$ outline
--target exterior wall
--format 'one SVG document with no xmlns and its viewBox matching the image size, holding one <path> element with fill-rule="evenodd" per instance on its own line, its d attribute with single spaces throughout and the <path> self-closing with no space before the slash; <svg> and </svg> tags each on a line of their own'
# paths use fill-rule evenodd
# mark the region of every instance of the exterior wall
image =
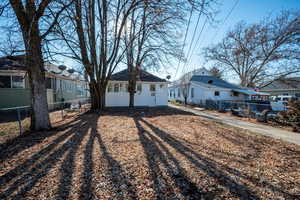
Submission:
<svg viewBox="0 0 300 200">
<path fill-rule="evenodd" d="M 51 75 L 52 80 L 51 83 L 51 89 L 47 89 L 47 100 L 50 110 L 54 109 L 62 105 L 56 102 L 61 102 L 63 97 L 65 102 L 74 100 L 85 99 L 89 97 L 89 93 L 85 88 L 82 93 L 83 88 L 80 93 L 77 89 L 77 85 L 85 85 L 86 83 L 82 81 L 73 81 L 71 82 L 76 83 L 76 88 L 74 83 L 74 86 L 69 88 L 60 86 L 60 78 Z M 25 88 L 0 88 L 0 108 L 7 108 L 23 106 L 30 106 L 30 90 L 26 76 L 25 79 Z M 24 76 L 26 74 L 21 71 L 12 71 L 10 72 L 1 72 L 0 75 L 14 75 L 20 76 L 20 75 Z M 63 80 L 66 81 L 70 81 L 72 80 Z"/>
<path fill-rule="evenodd" d="M 135 94 L 135 106 L 147 106 L 151 107 L 158 106 L 167 106 L 168 102 L 168 98 L 167 83 L 163 82 L 162 83 L 152 82 L 142 82 L 142 91 Z M 106 96 L 106 106 L 109 107 L 125 107 L 129 106 L 129 93 L 125 91 L 114 92 L 114 91 L 110 92 L 109 93 L 107 89 Z M 150 85 L 155 83 L 156 87 L 156 91 L 151 93 L 150 89 Z M 129 84 L 126 82 L 111 81 L 109 84 L 116 84 L 120 83 L 125 84 Z M 162 85 L 162 88 L 159 87 Z"/>
<path fill-rule="evenodd" d="M 15 88 L 0 88 L 0 109 L 2 108 L 17 107 L 22 106 L 26 106 L 30 105 L 30 91 L 29 89 Z"/>
<path fill-rule="evenodd" d="M 238 96 L 233 96 L 233 93 L 231 89 L 212 87 L 210 88 L 199 85 L 192 82 L 191 82 L 189 87 L 189 91 L 187 101 L 189 103 L 199 104 L 207 100 L 219 101 L 234 100 L 245 100 L 249 98 L 247 96 L 243 94 L 239 94 Z M 178 95 L 178 88 L 170 88 L 169 91 L 169 100 L 177 100 L 184 101 L 184 97 L 181 91 L 181 94 L 179 98 Z M 191 97 L 191 91 L 193 87 L 194 89 L 194 97 Z M 174 95 L 174 91 L 172 96 L 170 96 L 170 90 L 176 91 L 175 92 L 175 98 Z M 220 95 L 219 96 L 215 96 L 215 91 L 219 91 Z"/>
</svg>

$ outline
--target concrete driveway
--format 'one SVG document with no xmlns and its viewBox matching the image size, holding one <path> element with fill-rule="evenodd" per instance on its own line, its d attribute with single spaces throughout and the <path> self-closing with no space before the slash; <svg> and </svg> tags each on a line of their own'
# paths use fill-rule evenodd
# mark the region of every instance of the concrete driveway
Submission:
<svg viewBox="0 0 300 200">
<path fill-rule="evenodd" d="M 227 125 L 247 130 L 263 135 L 278 139 L 295 144 L 300 145 L 300 133 L 297 133 L 265 125 L 248 122 L 241 120 L 236 119 L 232 117 L 220 117 L 205 113 L 195 109 L 169 104 L 170 107 L 178 109 L 195 114 L 199 116 L 217 121 Z"/>
</svg>

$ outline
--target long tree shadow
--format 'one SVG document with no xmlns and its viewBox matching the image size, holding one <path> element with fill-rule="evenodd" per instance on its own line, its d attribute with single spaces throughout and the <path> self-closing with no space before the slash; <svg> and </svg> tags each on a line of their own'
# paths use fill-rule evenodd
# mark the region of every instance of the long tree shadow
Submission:
<svg viewBox="0 0 300 200">
<path fill-rule="evenodd" d="M 109 178 L 111 183 L 110 186 L 111 189 L 114 193 L 114 197 L 111 198 L 116 199 L 137 199 L 137 194 L 136 189 L 133 184 L 130 183 L 130 177 L 127 175 L 119 162 L 111 156 L 106 146 L 105 145 L 101 135 L 102 134 L 98 132 L 97 128 L 97 124 L 93 124 L 93 126 L 91 132 L 91 141 L 95 138 L 100 148 L 102 155 L 102 156 L 106 161 L 108 164 L 108 170 L 106 171 L 107 175 Z M 91 164 L 86 163 L 86 168 L 91 168 Z M 90 181 L 90 177 L 87 176 L 85 182 L 86 182 Z"/>
<path fill-rule="evenodd" d="M 219 191 L 215 191 L 204 193 L 194 182 L 190 181 L 186 174 L 186 169 L 182 168 L 179 162 L 162 142 L 148 131 L 143 128 L 140 122 L 137 118 L 134 118 L 138 132 L 139 137 L 144 150 L 149 167 L 152 178 L 154 182 L 154 188 L 157 199 L 175 198 L 194 199 L 213 199 L 218 192 Z M 168 178 L 174 181 L 175 187 L 179 189 L 181 197 L 176 196 L 170 197 L 170 196 L 175 195 L 174 188 L 170 187 L 167 183 Z M 168 177 L 165 176 L 159 164 L 163 164 L 165 170 L 167 171 Z"/>
<path fill-rule="evenodd" d="M 26 150 L 33 146 L 43 142 L 46 139 L 57 134 L 57 131 L 62 131 L 71 127 L 80 122 L 82 115 L 80 115 L 75 118 L 69 122 L 65 124 L 58 127 L 54 128 L 50 131 L 33 132 L 29 134 L 27 133 L 8 140 L 0 145 L 0 153 L 1 151 L 0 158 L 0 163 L 4 162 L 8 159 L 21 152 Z"/>
<path fill-rule="evenodd" d="M 185 156 L 188 160 L 196 166 L 204 171 L 210 176 L 218 180 L 218 183 L 228 188 L 230 192 L 241 199 L 260 199 L 255 193 L 248 188 L 245 184 L 239 183 L 231 178 L 228 174 L 227 176 L 226 173 L 234 175 L 241 178 L 249 181 L 255 183 L 256 180 L 253 180 L 246 175 L 242 172 L 238 170 L 217 162 L 203 155 L 198 154 L 178 140 L 169 134 L 162 130 L 154 126 L 150 123 L 142 118 L 138 119 L 148 126 L 153 132 L 153 133 L 175 149 L 181 154 Z M 279 192 L 286 198 L 291 199 L 295 199 L 299 198 L 299 195 L 291 194 L 274 185 L 267 182 L 264 182 L 261 186 L 270 188 L 273 191 Z"/>
<path fill-rule="evenodd" d="M 108 175 L 111 185 L 111 189 L 116 198 L 121 199 L 137 199 L 136 188 L 130 183 L 128 175 L 125 172 L 120 163 L 111 156 L 105 145 L 100 133 L 97 130 L 97 123 L 99 115 L 93 113 L 77 117 L 70 124 L 64 125 L 57 130 L 65 131 L 49 143 L 42 149 L 35 153 L 20 164 L 4 174 L 0 178 L 0 199 L 21 199 L 25 198 L 27 193 L 31 191 L 41 179 L 48 175 L 51 169 L 55 168 L 58 169 L 59 184 L 57 188 L 56 199 L 68 199 L 73 186 L 72 184 L 74 177 L 76 162 L 76 155 L 82 153 L 84 157 L 83 164 L 83 170 L 79 178 L 82 180 L 79 191 L 80 199 L 95 199 L 95 195 L 93 189 L 93 168 L 94 164 L 93 152 L 95 148 L 95 144 L 98 144 L 101 152 L 99 156 L 108 162 L 108 170 L 103 172 Z M 37 143 L 33 143 L 25 147 L 18 147 L 19 152 L 41 142 L 40 138 Z M 41 140 L 56 134 L 54 130 L 51 134 L 45 132 L 46 136 Z M 84 138 L 88 138 L 86 144 L 83 144 Z M 23 144 L 24 140 L 19 143 Z M 15 155 L 10 153 L 10 156 Z M 80 148 L 84 146 L 86 148 Z M 79 152 L 83 149 L 83 152 Z"/>
<path fill-rule="evenodd" d="M 68 127 L 67 131 L 54 140 L 46 147 L 33 155 L 21 164 L 11 170 L 2 176 L 0 178 L 0 188 L 3 192 L 2 191 L 0 198 L 20 199 L 24 197 L 36 184 L 39 180 L 48 174 L 48 173 L 66 152 L 69 152 L 67 157 L 69 161 L 73 159 L 71 154 L 74 153 L 83 139 L 87 132 L 88 126 L 84 116 L 79 116 L 70 127 Z M 70 171 L 68 172 L 72 174 L 72 163 L 63 162 L 63 165 L 67 165 Z M 9 183 L 10 187 L 6 187 Z M 12 193 L 16 192 L 16 194 Z"/>
<path fill-rule="evenodd" d="M 69 174 L 72 174 L 74 166 L 72 162 L 74 154 L 78 148 L 84 137 L 87 133 L 89 126 L 87 123 L 88 120 L 85 115 L 81 115 L 76 118 L 69 123 L 62 126 L 56 130 L 62 130 L 67 129 L 64 133 L 60 135 L 44 148 L 33 155 L 22 163 L 0 177 L 0 188 L 3 192 L 1 193 L 0 198 L 4 198 L 17 199 L 23 198 L 36 184 L 39 180 L 48 174 L 49 170 L 53 168 L 56 163 L 62 158 L 64 154 L 68 153 L 67 158 L 62 165 L 64 166 L 68 166 Z M 52 131 L 53 133 L 49 134 L 46 132 L 44 133 L 48 136 L 57 134 Z M 65 180 L 69 180 L 67 175 Z M 10 187 L 6 187 L 9 183 Z M 16 192 L 16 194 L 12 194 Z M 63 190 L 64 188 L 60 189 Z M 67 193 L 69 192 L 65 191 Z"/>
<path fill-rule="evenodd" d="M 177 151 L 188 159 L 192 163 L 197 167 L 201 169 L 205 172 L 210 176 L 217 179 L 218 183 L 225 187 L 227 187 L 231 193 L 238 197 L 242 199 L 259 199 L 259 197 L 257 196 L 246 186 L 237 182 L 224 173 L 221 169 L 218 168 L 217 163 L 215 163 L 209 159 L 201 156 L 185 145 L 167 133 L 154 126 L 145 120 L 141 118 L 137 120 L 142 122 L 148 126 L 153 132 L 157 136 L 163 141 L 172 147 Z"/>
</svg>

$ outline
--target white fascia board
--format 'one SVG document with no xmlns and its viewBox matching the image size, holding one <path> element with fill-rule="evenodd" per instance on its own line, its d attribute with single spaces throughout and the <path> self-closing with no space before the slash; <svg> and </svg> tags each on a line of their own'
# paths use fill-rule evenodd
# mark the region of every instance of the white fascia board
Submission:
<svg viewBox="0 0 300 200">
<path fill-rule="evenodd" d="M 203 83 L 199 83 L 199 82 L 192 81 L 191 83 L 196 86 L 201 87 L 207 89 L 216 89 L 222 91 L 230 91 L 233 89 L 227 88 L 225 88 L 212 85 Z"/>
<path fill-rule="evenodd" d="M 141 81 L 137 81 L 137 83 L 153 84 L 167 84 L 167 82 L 151 82 Z M 128 81 L 122 81 L 110 80 L 107 82 L 112 83 L 128 83 Z"/>
<path fill-rule="evenodd" d="M 15 74 L 20 75 L 22 74 L 23 75 L 27 74 L 26 73 L 26 71 L 20 70 L 0 70 L 0 74 L 3 75 L 17 75 Z"/>
</svg>

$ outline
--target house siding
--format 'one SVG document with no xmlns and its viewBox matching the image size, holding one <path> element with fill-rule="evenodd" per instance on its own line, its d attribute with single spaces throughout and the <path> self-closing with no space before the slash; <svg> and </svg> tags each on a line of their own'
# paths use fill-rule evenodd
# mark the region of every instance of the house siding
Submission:
<svg viewBox="0 0 300 200">
<path fill-rule="evenodd" d="M 147 106 L 151 107 L 158 106 L 167 106 L 168 102 L 168 92 L 167 83 L 165 82 L 146 82 L 148 83 L 142 82 L 137 82 L 142 84 L 142 90 L 140 94 L 138 91 L 135 95 L 135 105 L 133 106 Z M 109 93 L 107 89 L 106 96 L 106 106 L 109 107 L 125 107 L 129 106 L 129 93 L 125 91 L 113 92 L 114 91 L 110 92 Z M 110 81 L 109 84 L 127 84 L 129 83 L 125 81 L 119 82 L 121 81 Z M 150 85 L 153 84 L 157 87 L 155 92 L 151 92 L 150 89 Z M 162 85 L 162 88 L 160 88 L 160 85 Z"/>
<path fill-rule="evenodd" d="M 233 93 L 231 89 L 230 89 L 215 87 L 208 88 L 192 82 L 191 83 L 189 87 L 189 91 L 187 101 L 189 103 L 200 104 L 207 100 L 220 101 L 225 101 L 232 100 L 230 101 L 239 100 L 243 100 L 247 99 L 247 96 L 240 94 L 237 96 L 233 96 Z M 169 100 L 177 100 L 184 101 L 184 97 L 181 91 L 181 94 L 179 98 L 178 95 L 178 88 L 174 87 L 176 88 L 170 88 L 169 91 Z M 194 88 L 194 97 L 191 97 L 191 88 Z M 170 90 L 175 91 L 175 98 L 174 95 L 170 96 Z M 219 96 L 215 96 L 215 92 L 219 91 Z"/>
</svg>

